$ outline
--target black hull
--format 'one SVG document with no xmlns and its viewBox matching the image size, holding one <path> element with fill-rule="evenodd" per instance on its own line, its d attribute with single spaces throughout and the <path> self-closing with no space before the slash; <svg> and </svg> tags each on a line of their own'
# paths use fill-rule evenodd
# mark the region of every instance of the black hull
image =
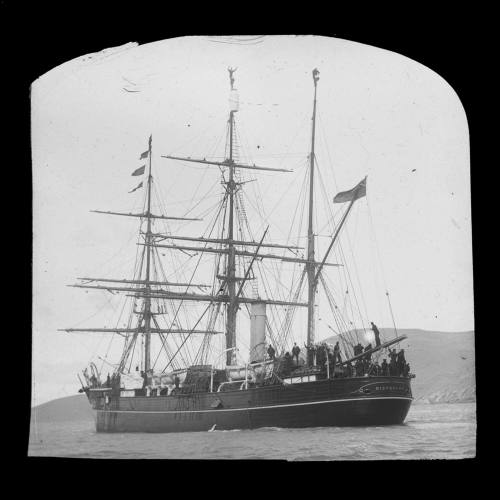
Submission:
<svg viewBox="0 0 500 500">
<path fill-rule="evenodd" d="M 360 378 L 338 379 L 287 385 L 262 387 L 245 390 L 220 393 L 203 393 L 176 396 L 113 398 L 101 405 L 88 394 L 97 412 L 96 428 L 98 432 L 186 432 L 216 430 L 249 429 L 268 427 L 297 428 L 332 426 L 354 426 L 393 425 L 403 423 L 409 410 L 412 399 L 409 379 L 400 377 L 364 377 Z"/>
</svg>

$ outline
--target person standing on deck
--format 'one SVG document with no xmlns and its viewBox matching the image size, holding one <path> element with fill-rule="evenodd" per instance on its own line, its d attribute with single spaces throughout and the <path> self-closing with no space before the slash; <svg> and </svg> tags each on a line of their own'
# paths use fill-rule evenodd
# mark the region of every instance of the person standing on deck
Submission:
<svg viewBox="0 0 500 500">
<path fill-rule="evenodd" d="M 269 357 L 271 360 L 275 360 L 275 351 L 271 344 L 270 346 L 269 344 L 268 350 L 267 348 L 267 353 Z"/>
<path fill-rule="evenodd" d="M 396 350 L 394 349 L 390 351 L 389 355 L 390 359 L 389 368 L 389 375 L 392 376 L 396 376 L 397 374 L 397 357 Z"/>
<path fill-rule="evenodd" d="M 325 362 L 325 356 L 326 358 L 325 350 L 323 344 L 321 344 L 317 346 L 316 351 L 316 364 L 319 366 L 323 366 Z"/>
<path fill-rule="evenodd" d="M 368 351 L 371 351 L 372 347 L 371 343 L 370 343 L 365 347 L 364 352 L 368 352 L 368 354 L 366 354 L 365 358 L 369 363 L 371 360 L 371 353 Z"/>
<path fill-rule="evenodd" d="M 380 333 L 376 325 L 372 322 L 371 323 L 371 328 L 374 333 L 376 346 L 380 346 L 381 345 L 380 338 Z"/>
<path fill-rule="evenodd" d="M 355 346 L 354 347 L 354 356 L 356 356 L 362 353 L 363 351 L 363 346 L 358 342 L 359 343 Z"/>
<path fill-rule="evenodd" d="M 284 375 L 290 375 L 291 372 L 293 367 L 293 361 L 292 357 L 288 351 L 287 351 L 284 356 L 284 362 L 283 371 Z"/>
<path fill-rule="evenodd" d="M 327 361 L 331 368 L 331 377 L 333 378 L 335 377 L 335 373 L 336 361 L 334 353 L 328 346 L 327 348 Z"/>
<path fill-rule="evenodd" d="M 360 377 L 364 375 L 364 366 L 362 361 L 358 358 L 356 361 L 355 366 L 355 375 L 356 377 Z"/>
<path fill-rule="evenodd" d="M 389 375 L 389 367 L 386 358 L 384 358 L 382 363 L 381 366 L 381 375 L 385 376 Z"/>
<path fill-rule="evenodd" d="M 303 344 L 307 351 L 307 362 L 308 366 L 314 366 L 315 362 L 315 347 L 313 343 L 306 345 L 307 344 Z"/>
<path fill-rule="evenodd" d="M 341 359 L 339 342 L 337 341 L 334 347 L 334 362 L 337 361 L 339 362 L 337 363 L 342 363 L 342 359 Z"/>
<path fill-rule="evenodd" d="M 294 345 L 292 349 L 292 359 L 295 358 L 296 360 L 296 364 L 298 367 L 299 363 L 299 357 L 300 349 L 299 347 L 295 342 Z"/>
<path fill-rule="evenodd" d="M 397 366 L 398 354 L 396 353 L 396 349 L 389 349 L 389 356 L 390 360 L 389 365 L 389 373 L 392 377 L 397 375 L 397 371 L 398 365 Z"/>
<path fill-rule="evenodd" d="M 406 364 L 406 360 L 404 354 L 404 349 L 401 349 L 397 356 L 398 375 L 403 375 Z"/>
</svg>

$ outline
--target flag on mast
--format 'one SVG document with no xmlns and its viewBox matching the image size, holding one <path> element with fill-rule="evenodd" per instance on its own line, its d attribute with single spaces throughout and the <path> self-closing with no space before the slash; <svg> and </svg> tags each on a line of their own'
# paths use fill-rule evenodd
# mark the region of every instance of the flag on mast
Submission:
<svg viewBox="0 0 500 500">
<path fill-rule="evenodd" d="M 148 158 L 150 150 L 151 150 L 152 137 L 152 133 L 149 138 L 149 147 L 147 151 L 146 151 L 141 154 L 139 159 L 143 159 Z"/>
<path fill-rule="evenodd" d="M 362 197 L 366 196 L 366 176 L 362 181 L 357 184 L 353 189 L 347 191 L 341 192 L 336 195 L 333 200 L 334 203 L 343 203 L 353 201 Z"/>
<path fill-rule="evenodd" d="M 138 176 L 144 174 L 145 170 L 145 164 L 134 171 L 131 175 L 134 176 Z"/>
<path fill-rule="evenodd" d="M 143 182 L 141 181 L 138 186 L 130 191 L 128 192 L 131 193 L 135 192 L 135 191 L 143 186 Z"/>
</svg>

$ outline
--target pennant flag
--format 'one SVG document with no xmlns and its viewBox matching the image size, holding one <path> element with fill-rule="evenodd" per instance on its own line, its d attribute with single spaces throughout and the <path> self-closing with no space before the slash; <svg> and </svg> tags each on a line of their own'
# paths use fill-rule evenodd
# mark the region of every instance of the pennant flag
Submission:
<svg viewBox="0 0 500 500">
<path fill-rule="evenodd" d="M 352 189 L 348 191 L 341 192 L 336 195 L 333 200 L 334 203 L 341 203 L 350 202 L 360 198 L 366 196 L 366 176 L 357 186 Z"/>
<path fill-rule="evenodd" d="M 135 188 L 128 192 L 131 193 L 135 192 L 135 191 L 143 186 L 143 182 L 139 182 L 141 183 Z"/>
<path fill-rule="evenodd" d="M 131 175 L 134 176 L 138 176 L 144 174 L 145 170 L 145 165 L 142 166 L 134 171 Z"/>
<path fill-rule="evenodd" d="M 152 133 L 149 138 L 149 149 L 141 154 L 139 159 L 143 159 L 148 158 L 149 153 L 150 153 L 152 142 Z"/>
</svg>

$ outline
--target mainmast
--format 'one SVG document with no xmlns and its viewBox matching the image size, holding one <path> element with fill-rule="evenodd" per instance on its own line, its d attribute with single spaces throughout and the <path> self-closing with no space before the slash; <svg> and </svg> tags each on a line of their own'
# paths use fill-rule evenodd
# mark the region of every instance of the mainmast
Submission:
<svg viewBox="0 0 500 500">
<path fill-rule="evenodd" d="M 291 172 L 287 169 L 266 167 L 244 164 L 235 159 L 235 114 L 238 110 L 238 100 L 234 93 L 234 73 L 237 68 L 228 68 L 230 81 L 230 108 L 228 124 L 229 128 L 229 149 L 227 157 L 222 161 L 207 159 L 162 155 L 162 157 L 170 159 L 228 168 L 228 180 L 224 182 L 226 189 L 224 203 L 228 203 L 227 207 L 228 227 L 221 238 L 199 238 L 176 235 L 153 234 L 153 238 L 170 239 L 174 240 L 178 239 L 203 243 L 205 246 L 188 246 L 172 244 L 163 244 L 155 243 L 155 247 L 160 247 L 183 251 L 183 250 L 198 251 L 202 253 L 214 253 L 226 255 L 226 267 L 224 275 L 216 275 L 221 281 L 221 286 L 217 294 L 201 294 L 168 292 L 168 297 L 173 300 L 206 301 L 213 303 L 221 302 L 226 304 L 226 365 L 234 365 L 234 355 L 236 344 L 236 320 L 239 304 L 243 303 L 250 304 L 256 302 L 279 306 L 294 306 L 305 307 L 309 304 L 292 301 L 280 301 L 270 298 L 257 300 L 242 296 L 242 286 L 236 292 L 236 284 L 240 280 L 242 284 L 247 280 L 248 274 L 243 277 L 236 276 L 236 258 L 247 257 L 262 259 L 276 259 L 286 262 L 309 264 L 309 260 L 301 258 L 259 252 L 261 248 L 271 247 L 292 250 L 297 247 L 264 243 L 262 238 L 260 243 L 253 241 L 235 240 L 235 197 L 241 184 L 237 179 L 235 173 L 237 169 L 242 169 L 256 171 Z M 157 298 L 167 297 L 167 295 L 153 291 L 151 297 Z M 206 246 L 207 243 L 221 244 L 223 248 Z M 249 246 L 257 247 L 257 251 L 248 251 Z M 312 263 L 312 279 L 314 279 L 314 263 Z M 325 263 L 326 267 L 337 264 Z M 311 253 L 314 255 L 314 245 Z"/>
<path fill-rule="evenodd" d="M 147 208 L 146 212 L 147 222 L 147 228 L 145 236 L 146 254 L 146 274 L 144 282 L 145 286 L 144 305 L 143 317 L 144 319 L 144 370 L 147 374 L 151 367 L 150 357 L 151 353 L 151 290 L 150 275 L 151 253 L 152 242 L 151 219 L 151 191 L 152 177 L 151 173 L 152 157 L 152 136 L 149 137 L 149 163 L 147 187 Z"/>
<path fill-rule="evenodd" d="M 315 296 L 317 285 L 317 281 L 315 277 L 315 244 L 313 228 L 314 185 L 315 146 L 316 101 L 317 87 L 317 83 L 319 79 L 319 71 L 315 68 L 312 73 L 314 84 L 314 97 L 312 121 L 312 131 L 310 159 L 309 194 L 308 232 L 307 236 L 308 242 L 307 262 L 306 266 L 308 281 L 308 309 L 307 332 L 307 343 L 308 345 L 314 342 L 315 324 L 314 318 Z"/>
<path fill-rule="evenodd" d="M 234 122 L 234 113 L 236 110 L 231 107 L 229 117 L 229 156 L 228 160 L 229 170 L 229 179 L 227 186 L 229 202 L 228 250 L 226 276 L 229 300 L 227 307 L 226 332 L 226 349 L 228 349 L 226 356 L 226 365 L 231 365 L 236 345 L 236 337 L 235 333 L 236 327 L 236 317 L 238 305 L 236 299 L 235 264 L 234 229 L 234 197 L 236 189 L 236 185 L 234 178 L 233 144 Z M 233 74 L 236 69 L 228 68 L 231 88 L 231 93 L 234 89 L 234 79 Z"/>
</svg>

